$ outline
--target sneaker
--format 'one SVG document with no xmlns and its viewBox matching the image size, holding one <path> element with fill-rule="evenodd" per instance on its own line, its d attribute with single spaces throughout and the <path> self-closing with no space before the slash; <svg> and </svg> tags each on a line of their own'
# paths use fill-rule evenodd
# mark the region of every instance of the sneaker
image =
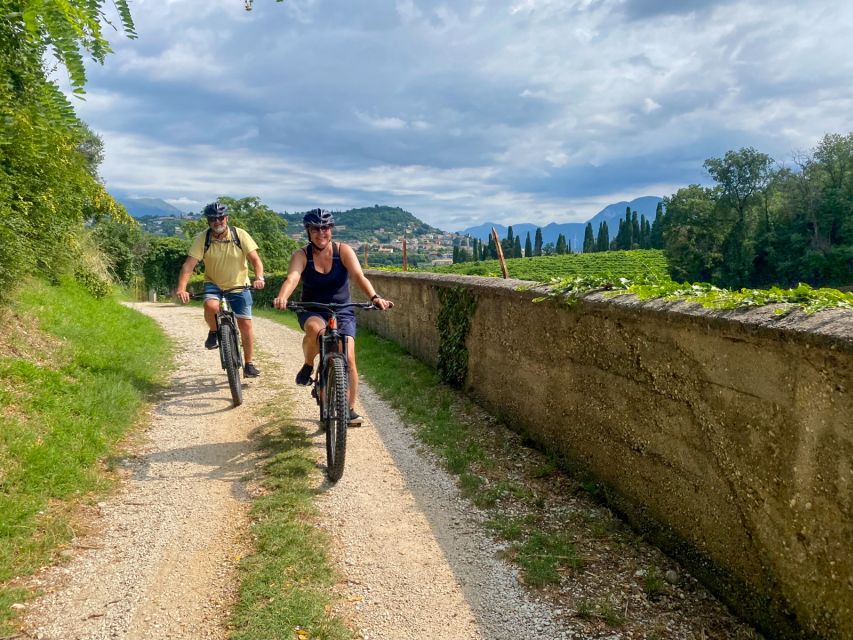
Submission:
<svg viewBox="0 0 853 640">
<path fill-rule="evenodd" d="M 297 374 L 296 379 L 296 384 L 299 385 L 306 386 L 311 384 L 311 376 L 313 369 L 312 365 L 305 364 L 300 370 Z"/>
<path fill-rule="evenodd" d="M 205 348 L 209 350 L 215 349 L 218 347 L 218 343 L 217 332 L 213 331 L 209 331 L 208 336 L 204 344 Z"/>
<path fill-rule="evenodd" d="M 244 377 L 257 377 L 260 375 L 260 371 L 256 368 L 254 364 L 249 362 L 244 365 Z"/>
<path fill-rule="evenodd" d="M 360 425 L 363 423 L 363 419 L 352 407 L 349 411 L 349 416 L 348 425 Z"/>
</svg>

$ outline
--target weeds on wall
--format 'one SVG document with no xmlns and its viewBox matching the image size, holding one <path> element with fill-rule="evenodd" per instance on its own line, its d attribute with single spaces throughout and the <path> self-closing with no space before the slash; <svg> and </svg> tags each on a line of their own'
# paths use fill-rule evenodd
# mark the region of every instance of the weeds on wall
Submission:
<svg viewBox="0 0 853 640">
<path fill-rule="evenodd" d="M 442 381 L 456 388 L 460 388 L 464 385 L 468 368 L 468 353 L 466 341 L 473 315 L 476 308 L 476 298 L 470 290 L 464 287 L 452 287 L 437 289 L 440 306 L 436 321 L 440 337 L 437 370 Z"/>
<path fill-rule="evenodd" d="M 607 295 L 635 294 L 641 300 L 658 298 L 671 301 L 684 300 L 698 303 L 707 308 L 720 309 L 731 309 L 755 307 L 771 304 L 789 304 L 774 311 L 778 314 L 788 313 L 797 308 L 808 314 L 827 309 L 836 308 L 853 309 L 853 293 L 830 288 L 815 289 L 804 283 L 795 288 L 785 289 L 774 287 L 767 289 L 749 289 L 731 290 L 720 288 L 708 283 L 682 283 L 652 278 L 630 280 L 625 278 L 587 277 L 552 279 L 547 285 L 548 289 L 546 295 L 536 298 L 535 303 L 547 299 L 560 299 L 572 305 L 587 293 L 607 291 Z"/>
</svg>

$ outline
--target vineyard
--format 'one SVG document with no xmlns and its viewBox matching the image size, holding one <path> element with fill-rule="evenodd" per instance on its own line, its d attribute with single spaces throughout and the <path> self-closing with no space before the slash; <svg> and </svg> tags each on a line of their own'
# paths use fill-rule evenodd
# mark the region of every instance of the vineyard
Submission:
<svg viewBox="0 0 853 640">
<path fill-rule="evenodd" d="M 548 282 L 554 279 L 575 278 L 625 278 L 632 281 L 649 279 L 660 280 L 669 280 L 669 270 L 667 261 L 661 250 L 634 250 L 630 251 L 611 251 L 596 253 L 584 253 L 510 259 L 506 261 L 510 278 L 540 282 Z M 434 272 L 493 277 L 501 277 L 501 271 L 497 259 L 488 261 L 460 263 L 427 269 Z"/>
<path fill-rule="evenodd" d="M 789 289 L 778 288 L 729 290 L 706 283 L 677 283 L 670 278 L 667 260 L 661 250 L 633 250 L 559 255 L 506 260 L 510 278 L 546 283 L 550 292 L 544 297 L 554 297 L 570 302 L 593 290 L 607 290 L 612 295 L 632 293 L 641 299 L 662 298 L 668 300 L 690 300 L 709 308 L 728 309 L 776 304 L 791 305 L 784 309 L 778 309 L 777 313 L 787 312 L 797 306 L 807 313 L 833 308 L 853 309 L 853 292 L 844 292 L 829 288 L 814 289 L 805 284 Z M 498 260 L 478 261 L 425 269 L 432 272 L 493 277 L 502 277 Z"/>
</svg>

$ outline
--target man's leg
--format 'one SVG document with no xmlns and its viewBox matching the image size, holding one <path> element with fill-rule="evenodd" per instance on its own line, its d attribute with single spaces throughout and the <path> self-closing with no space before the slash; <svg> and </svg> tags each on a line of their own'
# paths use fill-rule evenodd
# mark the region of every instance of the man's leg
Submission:
<svg viewBox="0 0 853 640">
<path fill-rule="evenodd" d="M 204 302 L 204 317 L 209 327 L 209 330 L 215 332 L 217 329 L 216 320 L 216 316 L 219 311 L 220 303 L 218 299 L 206 299 Z"/>
<path fill-rule="evenodd" d="M 253 362 L 253 352 L 254 338 L 253 323 L 251 318 L 242 318 L 238 317 L 237 320 L 238 326 L 241 333 L 241 339 L 244 356 L 244 362 L 248 363 Z"/>
</svg>

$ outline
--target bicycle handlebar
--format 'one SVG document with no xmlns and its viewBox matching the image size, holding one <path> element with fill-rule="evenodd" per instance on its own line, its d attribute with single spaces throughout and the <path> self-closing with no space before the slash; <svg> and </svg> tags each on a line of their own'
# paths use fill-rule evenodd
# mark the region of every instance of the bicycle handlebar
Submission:
<svg viewBox="0 0 853 640">
<path fill-rule="evenodd" d="M 305 301 L 294 302 L 290 300 L 287 304 L 287 310 L 297 311 L 316 310 L 338 311 L 349 308 L 358 308 L 366 310 L 374 310 L 380 308 L 371 302 L 361 303 L 324 303 Z"/>
</svg>

